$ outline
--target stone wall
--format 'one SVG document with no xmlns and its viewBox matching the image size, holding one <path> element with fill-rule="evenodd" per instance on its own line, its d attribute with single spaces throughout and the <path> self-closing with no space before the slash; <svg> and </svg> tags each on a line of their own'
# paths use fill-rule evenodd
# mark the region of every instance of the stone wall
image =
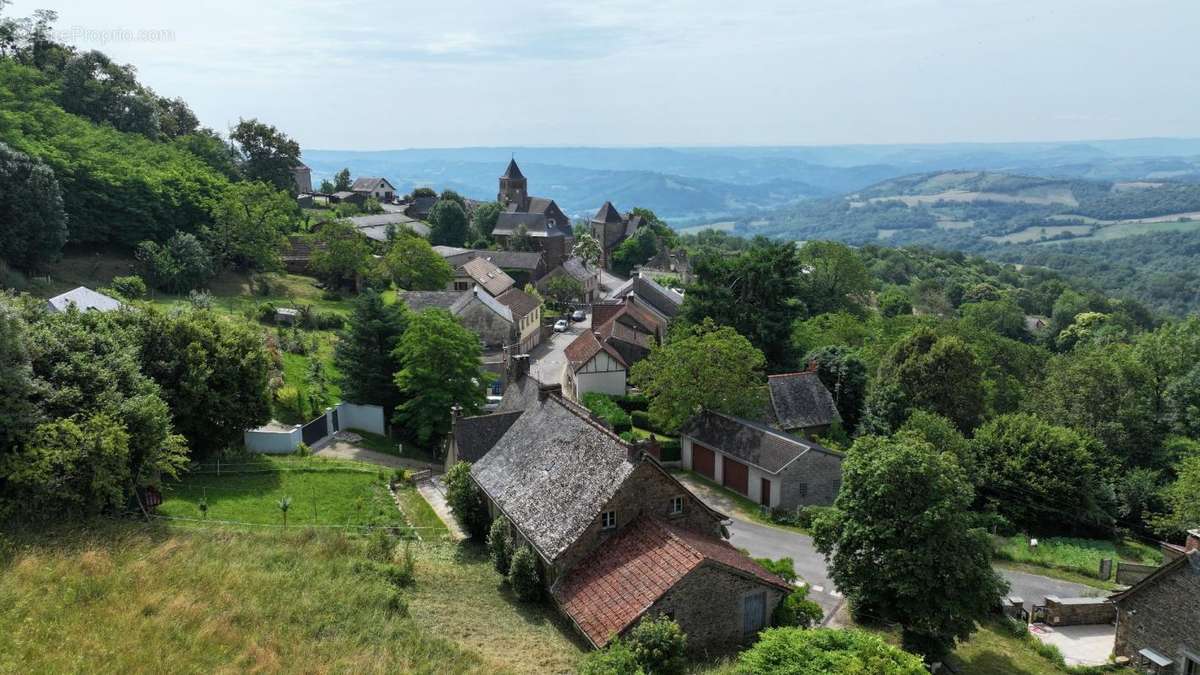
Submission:
<svg viewBox="0 0 1200 675">
<path fill-rule="evenodd" d="M 555 562 L 556 572 L 561 573 L 566 571 L 643 514 L 653 514 L 678 527 L 710 536 L 720 537 L 720 521 L 691 493 L 671 477 L 647 461 L 640 463 L 605 507 L 601 511 L 616 511 L 617 527 L 609 530 L 601 530 L 600 513 L 596 514 L 594 520 L 576 541 Z M 676 515 L 670 515 L 671 499 L 677 496 L 684 497 L 683 513 Z"/>
<path fill-rule="evenodd" d="M 1054 626 L 1112 624 L 1116 617 L 1115 605 L 1107 598 L 1060 598 L 1048 595 L 1045 599 L 1046 613 L 1046 624 Z"/>
<path fill-rule="evenodd" d="M 468 305 L 458 314 L 457 318 L 462 325 L 478 335 L 480 339 L 491 348 L 498 348 L 518 343 L 517 337 L 512 323 L 499 316 L 477 299 L 472 299 Z"/>
<path fill-rule="evenodd" d="M 1139 582 L 1151 574 L 1159 568 L 1154 565 L 1143 565 L 1117 561 L 1116 582 L 1122 585 L 1131 586 Z"/>
<path fill-rule="evenodd" d="M 771 616 L 782 595 L 782 590 L 711 564 L 705 564 L 693 571 L 650 608 L 646 615 L 670 614 L 686 634 L 689 652 L 698 656 L 728 653 L 754 640 L 757 636 L 743 634 L 743 598 L 750 593 L 766 592 L 765 626 L 769 626 Z"/>
<path fill-rule="evenodd" d="M 780 473 L 782 487 L 776 507 L 789 510 L 801 506 L 813 505 L 826 506 L 832 505 L 840 489 L 842 458 L 828 453 L 809 450 Z"/>
<path fill-rule="evenodd" d="M 1149 648 L 1182 664 L 1186 656 L 1200 663 L 1200 554 L 1194 552 L 1189 557 L 1136 591 L 1117 600 L 1118 614 L 1115 654 L 1135 658 L 1139 650 Z"/>
</svg>

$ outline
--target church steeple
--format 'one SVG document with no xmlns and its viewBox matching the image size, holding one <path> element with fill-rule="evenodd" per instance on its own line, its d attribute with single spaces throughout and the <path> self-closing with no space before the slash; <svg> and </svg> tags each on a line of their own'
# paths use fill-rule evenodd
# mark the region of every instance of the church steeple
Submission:
<svg viewBox="0 0 1200 675">
<path fill-rule="evenodd" d="M 523 209 L 527 206 L 528 200 L 527 180 L 524 176 L 513 157 L 504 173 L 499 179 L 499 189 L 497 201 L 504 205 L 516 202 L 519 208 Z"/>
</svg>

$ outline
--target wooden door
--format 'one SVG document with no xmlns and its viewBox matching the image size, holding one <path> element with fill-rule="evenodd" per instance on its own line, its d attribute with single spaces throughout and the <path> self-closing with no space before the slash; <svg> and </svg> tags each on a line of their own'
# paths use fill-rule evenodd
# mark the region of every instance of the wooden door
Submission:
<svg viewBox="0 0 1200 675">
<path fill-rule="evenodd" d="M 723 485 L 744 495 L 748 495 L 748 466 L 726 456 L 723 459 Z"/>
<path fill-rule="evenodd" d="M 771 482 L 766 478 L 762 478 L 760 482 L 760 502 L 762 505 L 770 507 L 771 503 Z"/>
<path fill-rule="evenodd" d="M 692 449 L 692 469 L 699 474 L 708 478 L 713 479 L 715 474 L 715 455 L 712 450 L 693 442 Z"/>
<path fill-rule="evenodd" d="M 765 626 L 766 602 L 765 592 L 759 592 L 743 597 L 743 624 L 744 634 L 748 636 L 756 634 Z"/>
</svg>

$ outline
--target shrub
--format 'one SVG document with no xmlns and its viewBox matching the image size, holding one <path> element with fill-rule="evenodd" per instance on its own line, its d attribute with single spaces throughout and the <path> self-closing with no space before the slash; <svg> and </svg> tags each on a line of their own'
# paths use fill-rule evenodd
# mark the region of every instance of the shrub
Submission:
<svg viewBox="0 0 1200 675">
<path fill-rule="evenodd" d="M 686 636 L 676 622 L 664 616 L 651 617 L 647 615 L 628 634 L 627 642 L 637 662 L 645 671 L 659 675 L 669 675 L 684 672 L 686 664 Z"/>
<path fill-rule="evenodd" d="M 754 558 L 755 562 L 768 571 L 773 573 L 791 583 L 795 582 L 798 577 L 794 568 L 794 561 L 790 556 L 776 560 L 765 558 Z"/>
<path fill-rule="evenodd" d="M 179 232 L 172 236 L 166 243 L 161 245 L 154 241 L 143 241 L 135 248 L 135 255 L 142 269 L 143 276 L 155 287 L 170 293 L 181 293 L 197 288 L 207 281 L 214 273 L 213 261 L 209 253 L 195 236 L 188 233 Z"/>
<path fill-rule="evenodd" d="M 273 323 L 275 320 L 277 309 L 276 305 L 270 302 L 262 302 L 257 306 L 256 315 L 258 320 L 265 323 Z"/>
<path fill-rule="evenodd" d="M 645 671 L 641 667 L 631 649 L 622 640 L 616 639 L 603 649 L 594 651 L 586 655 L 579 665 L 578 675 L 645 675 Z"/>
<path fill-rule="evenodd" d="M 836 630 L 824 629 L 806 630 L 795 628 L 770 628 L 760 633 L 758 642 L 740 655 L 739 662 L 744 670 L 753 673 L 770 673 L 774 675 L 807 675 L 881 673 L 892 675 L 928 675 L 920 658 L 889 645 L 877 636 L 858 630 L 842 629 Z"/>
<path fill-rule="evenodd" d="M 592 413 L 607 423 L 618 433 L 631 430 L 632 426 L 630 415 L 620 408 L 608 395 L 592 392 L 583 395 L 582 402 Z"/>
<path fill-rule="evenodd" d="M 781 600 L 774 610 L 772 621 L 773 625 L 783 627 L 794 627 L 809 628 L 822 620 L 824 616 L 824 612 L 818 604 L 808 599 L 809 587 L 804 587 L 796 590 Z"/>
<path fill-rule="evenodd" d="M 200 309 L 211 309 L 213 306 L 212 294 L 207 291 L 194 289 L 189 291 L 188 296 L 189 302 L 193 308 Z"/>
<path fill-rule="evenodd" d="M 414 580 L 411 552 L 406 546 L 405 560 L 400 564 L 395 564 L 388 562 L 381 562 L 374 560 L 364 560 L 356 562 L 352 569 L 356 572 L 365 576 L 372 576 L 380 578 L 397 588 L 402 588 L 410 586 Z"/>
<path fill-rule="evenodd" d="M 619 437 L 624 441 L 628 443 L 634 443 L 637 439 L 632 431 L 625 431 L 619 433 Z"/>
<path fill-rule="evenodd" d="M 370 534 L 367 541 L 367 549 L 366 553 L 369 559 L 385 563 L 390 563 L 394 560 L 395 554 L 395 549 L 397 542 L 396 538 L 388 528 L 376 528 Z"/>
<path fill-rule="evenodd" d="M 774 522 L 805 529 L 811 529 L 815 520 L 822 515 L 833 511 L 835 507 L 821 506 L 804 506 L 791 510 L 776 510 L 772 511 L 771 517 Z"/>
<path fill-rule="evenodd" d="M 312 453 L 310 446 L 303 442 L 300 442 L 297 446 L 294 452 L 295 456 L 300 457 L 309 457 Z"/>
<path fill-rule="evenodd" d="M 534 602 L 541 598 L 542 586 L 536 559 L 536 555 L 528 545 L 519 547 L 512 555 L 507 578 L 514 593 L 521 602 Z"/>
<path fill-rule="evenodd" d="M 653 419 L 648 412 L 642 411 L 635 411 L 629 414 L 633 425 L 640 428 L 659 434 L 668 435 L 669 431 L 663 428 L 656 422 Z"/>
<path fill-rule="evenodd" d="M 613 401 L 620 407 L 628 413 L 632 413 L 636 411 L 647 411 L 649 406 L 649 400 L 644 394 L 636 394 L 632 395 L 620 395 L 612 397 Z"/>
<path fill-rule="evenodd" d="M 490 558 L 496 571 L 502 575 L 508 575 L 512 554 L 512 543 L 509 531 L 509 524 L 505 516 L 499 516 L 492 522 L 487 539 L 487 546 Z"/>
<path fill-rule="evenodd" d="M 116 294 L 127 300 L 134 300 L 144 298 L 148 291 L 146 282 L 136 275 L 114 277 L 111 281 L 108 288 Z"/>
<path fill-rule="evenodd" d="M 446 474 L 445 481 L 447 488 L 446 494 L 447 502 L 461 524 L 474 539 L 482 539 L 486 537 L 490 528 L 490 520 L 482 497 L 470 476 L 470 464 L 466 462 L 458 462 Z"/>
<path fill-rule="evenodd" d="M 389 590 L 387 595 L 386 606 L 389 612 L 397 616 L 404 617 L 408 616 L 409 611 L 408 604 L 406 600 L 399 589 L 393 586 Z"/>
<path fill-rule="evenodd" d="M 660 442 L 661 460 L 665 462 L 681 461 L 681 445 L 680 441 L 676 439 Z"/>
</svg>

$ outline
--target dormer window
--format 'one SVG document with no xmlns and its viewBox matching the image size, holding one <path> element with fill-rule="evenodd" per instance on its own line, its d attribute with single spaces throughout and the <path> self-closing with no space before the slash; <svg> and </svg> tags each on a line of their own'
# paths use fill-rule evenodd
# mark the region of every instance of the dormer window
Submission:
<svg viewBox="0 0 1200 675">
<path fill-rule="evenodd" d="M 601 513 L 601 529 L 604 530 L 615 529 L 617 524 L 616 513 L 615 511 L 606 511 Z"/>
</svg>

